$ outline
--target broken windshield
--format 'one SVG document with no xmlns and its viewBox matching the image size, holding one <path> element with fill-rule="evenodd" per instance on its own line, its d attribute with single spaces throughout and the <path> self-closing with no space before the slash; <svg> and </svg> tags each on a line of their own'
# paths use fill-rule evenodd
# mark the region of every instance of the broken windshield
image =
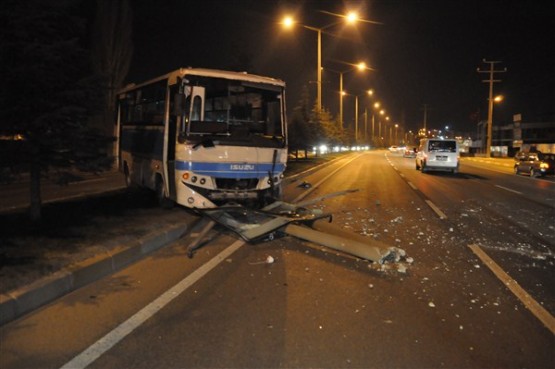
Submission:
<svg viewBox="0 0 555 369">
<path fill-rule="evenodd" d="M 283 139 L 282 104 L 283 89 L 279 86 L 275 86 L 242 81 L 236 81 L 216 78 L 198 77 L 191 77 L 190 84 L 204 87 L 204 96 L 200 96 L 201 102 L 199 96 L 195 96 L 191 118 L 189 135 L 203 135 L 207 134 L 228 137 L 228 139 L 249 139 L 255 136 L 276 139 Z"/>
</svg>

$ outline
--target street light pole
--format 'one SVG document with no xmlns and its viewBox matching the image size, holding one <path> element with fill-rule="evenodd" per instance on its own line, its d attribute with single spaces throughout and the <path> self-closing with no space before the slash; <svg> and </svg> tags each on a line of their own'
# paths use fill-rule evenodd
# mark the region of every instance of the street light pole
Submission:
<svg viewBox="0 0 555 369">
<path fill-rule="evenodd" d="M 374 112 L 372 109 L 372 118 L 371 122 L 372 126 L 371 143 L 374 144 L 375 144 L 375 119 Z"/>
<path fill-rule="evenodd" d="M 359 95 L 355 95 L 355 140 L 358 144 L 358 137 L 359 127 L 358 129 L 359 123 L 359 109 L 358 107 Z M 373 95 L 373 91 L 374 90 L 370 89 L 365 91 L 368 96 L 372 96 Z M 366 127 L 367 123 L 366 110 L 365 111 L 365 139 L 366 137 Z M 360 66 L 359 69 L 361 69 Z"/>
<path fill-rule="evenodd" d="M 317 102 L 317 108 L 319 112 L 322 110 L 322 31 L 336 25 L 341 21 L 337 21 L 320 28 L 303 25 L 301 26 L 307 29 L 317 32 Z M 359 21 L 370 23 L 376 23 L 371 21 L 360 19 L 355 12 L 351 12 L 345 16 L 331 13 L 328 13 L 343 18 L 348 24 L 353 24 Z M 289 28 L 294 25 L 295 21 L 292 17 L 288 16 L 282 21 L 283 27 Z"/>
<path fill-rule="evenodd" d="M 358 143 L 358 95 L 355 95 L 355 143 Z"/>
<path fill-rule="evenodd" d="M 364 140 L 366 144 L 368 141 L 367 132 L 368 134 L 368 110 L 365 106 L 364 115 Z"/>
<path fill-rule="evenodd" d="M 340 90 L 339 95 L 340 93 L 339 100 L 340 98 L 339 105 L 339 115 L 340 117 L 339 120 L 341 132 L 343 129 L 343 96 L 344 92 L 343 87 L 343 73 L 345 72 L 339 72 L 340 74 Z"/>
<path fill-rule="evenodd" d="M 489 80 L 484 80 L 481 82 L 488 82 L 489 84 L 488 112 L 487 130 L 486 153 L 486 157 L 491 157 L 492 134 L 492 130 L 493 106 L 494 101 L 493 96 L 493 83 L 500 82 L 502 80 L 494 80 L 494 73 L 501 73 L 507 71 L 506 67 L 504 70 L 494 70 L 494 64 L 501 62 L 499 61 L 486 61 L 484 58 L 482 62 L 490 64 L 490 69 L 486 71 L 483 71 L 477 68 L 477 73 L 489 73 Z"/>
<path fill-rule="evenodd" d="M 366 63 L 362 62 L 357 63 L 359 64 L 344 63 L 351 65 L 351 68 L 341 71 L 331 69 L 327 68 L 325 69 L 334 73 L 338 73 L 340 78 L 339 79 L 339 119 L 340 129 L 343 130 L 344 123 L 343 118 L 343 97 L 346 93 L 344 92 L 343 85 L 343 75 L 349 72 L 356 70 L 362 71 L 365 70 L 374 70 L 371 68 L 366 66 Z"/>
<path fill-rule="evenodd" d="M 321 28 L 317 30 L 318 36 L 318 50 L 317 73 L 317 106 L 318 112 L 322 112 L 322 53 L 321 48 L 322 40 L 322 30 Z"/>
</svg>

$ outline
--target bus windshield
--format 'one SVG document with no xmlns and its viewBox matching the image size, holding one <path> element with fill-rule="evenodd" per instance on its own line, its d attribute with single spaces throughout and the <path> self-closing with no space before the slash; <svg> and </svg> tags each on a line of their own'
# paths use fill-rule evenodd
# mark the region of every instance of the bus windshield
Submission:
<svg viewBox="0 0 555 369">
<path fill-rule="evenodd" d="M 213 135 L 233 137 L 258 136 L 283 137 L 282 111 L 283 89 L 279 86 L 219 78 L 211 78 L 199 76 L 187 76 L 189 86 L 202 86 L 204 90 L 204 97 L 194 96 L 192 100 L 192 107 L 188 132 L 189 136 L 209 134 Z"/>
</svg>

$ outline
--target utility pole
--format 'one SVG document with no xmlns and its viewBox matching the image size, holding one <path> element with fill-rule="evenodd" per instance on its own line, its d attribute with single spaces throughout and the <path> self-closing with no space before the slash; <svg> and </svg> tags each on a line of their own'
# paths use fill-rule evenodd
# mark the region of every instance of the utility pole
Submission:
<svg viewBox="0 0 555 369">
<path fill-rule="evenodd" d="M 494 103 L 493 94 L 493 83 L 500 82 L 502 80 L 494 80 L 494 73 L 502 73 L 507 71 L 507 69 L 501 70 L 495 70 L 494 65 L 502 61 L 487 61 L 486 59 L 482 59 L 484 63 L 489 64 L 489 70 L 480 70 L 480 68 L 476 68 L 478 73 L 488 73 L 490 79 L 481 81 L 485 83 L 489 83 L 488 113 L 487 130 L 486 153 L 486 157 L 491 157 L 492 133 L 493 104 Z"/>
<path fill-rule="evenodd" d="M 428 106 L 429 105 L 425 104 L 423 105 L 423 109 L 420 109 L 424 111 L 423 124 L 423 128 L 426 133 L 427 127 L 427 116 Z"/>
</svg>

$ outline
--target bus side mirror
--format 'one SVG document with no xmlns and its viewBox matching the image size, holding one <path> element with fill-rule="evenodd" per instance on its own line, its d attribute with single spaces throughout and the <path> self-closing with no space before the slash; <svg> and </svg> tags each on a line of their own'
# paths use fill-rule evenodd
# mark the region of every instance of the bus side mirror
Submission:
<svg viewBox="0 0 555 369">
<path fill-rule="evenodd" d="M 184 112 L 185 100 L 185 95 L 182 93 L 176 93 L 174 97 L 173 111 L 173 115 L 177 115 L 181 116 Z"/>
</svg>

